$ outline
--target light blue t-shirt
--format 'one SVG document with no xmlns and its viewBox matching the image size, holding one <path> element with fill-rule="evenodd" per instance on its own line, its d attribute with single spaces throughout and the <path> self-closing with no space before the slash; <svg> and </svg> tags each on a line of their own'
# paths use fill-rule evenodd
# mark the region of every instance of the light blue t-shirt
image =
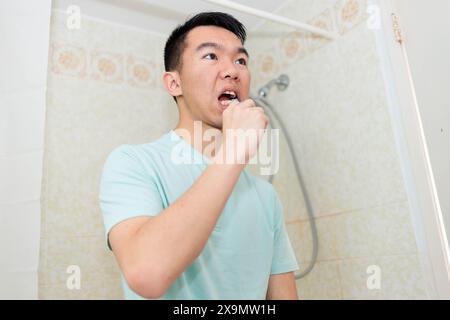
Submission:
<svg viewBox="0 0 450 320">
<path fill-rule="evenodd" d="M 202 252 L 193 262 L 175 281 L 161 299 L 265 299 L 270 275 L 293 271 L 299 268 L 286 231 L 281 203 L 272 185 L 261 178 L 253 176 L 244 170 L 241 174 Z M 176 201 L 199 177 L 207 167 L 210 160 L 195 149 L 172 130 L 154 142 L 140 145 L 121 145 L 111 152 L 105 163 L 102 174 L 99 199 L 105 225 L 106 237 L 113 226 L 129 218 L 146 215 L 155 216 Z M 126 299 L 143 299 L 131 290 L 122 276 L 122 283 Z M 182 159 L 191 159 L 190 163 L 180 163 Z"/>
</svg>

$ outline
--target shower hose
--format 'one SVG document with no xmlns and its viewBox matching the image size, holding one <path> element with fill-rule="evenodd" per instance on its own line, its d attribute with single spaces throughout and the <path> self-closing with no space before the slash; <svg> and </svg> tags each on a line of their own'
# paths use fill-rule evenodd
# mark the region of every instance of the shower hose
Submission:
<svg viewBox="0 0 450 320">
<path fill-rule="evenodd" d="M 318 239 L 317 229 L 311 204 L 300 169 L 298 159 L 294 151 L 292 140 L 283 122 L 271 104 L 265 98 L 252 98 L 253 100 L 260 103 L 264 109 L 268 111 L 268 115 L 271 122 L 271 127 L 274 128 L 272 124 L 274 121 L 279 126 L 285 138 L 292 158 L 297 178 L 301 188 L 306 208 L 311 231 L 312 241 L 312 252 L 310 261 L 304 270 L 295 274 L 295 279 L 301 279 L 312 271 L 317 260 L 319 242 Z M 273 183 L 274 175 L 271 175 L 268 182 Z"/>
</svg>

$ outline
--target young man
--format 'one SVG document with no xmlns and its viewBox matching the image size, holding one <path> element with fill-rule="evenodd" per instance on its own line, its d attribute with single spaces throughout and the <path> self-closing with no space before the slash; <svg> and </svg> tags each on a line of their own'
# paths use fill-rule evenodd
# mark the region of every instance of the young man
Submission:
<svg viewBox="0 0 450 320">
<path fill-rule="evenodd" d="M 232 16 L 217 12 L 208 12 L 196 15 L 173 31 L 166 43 L 164 85 L 169 94 L 174 97 L 179 109 L 179 121 L 177 127 L 154 142 L 141 145 L 121 145 L 110 154 L 103 169 L 100 198 L 109 248 L 113 251 L 122 273 L 123 285 L 126 298 L 171 299 L 297 299 L 294 272 L 298 267 L 285 227 L 281 203 L 272 185 L 247 173 L 244 169 L 249 160 L 256 154 L 261 136 L 247 144 L 228 144 L 233 130 L 262 131 L 267 128 L 268 120 L 262 109 L 249 98 L 250 72 L 248 68 L 248 54 L 243 46 L 246 36 L 244 26 Z M 202 138 L 204 132 L 214 130 L 221 142 L 211 153 L 211 157 L 205 155 L 206 140 L 195 145 L 185 137 L 195 135 L 195 130 L 199 130 Z M 180 163 L 174 159 L 181 155 L 191 155 L 195 161 Z M 224 161 L 230 153 L 234 156 L 232 162 Z M 225 99 L 236 95 L 238 102 Z"/>
</svg>

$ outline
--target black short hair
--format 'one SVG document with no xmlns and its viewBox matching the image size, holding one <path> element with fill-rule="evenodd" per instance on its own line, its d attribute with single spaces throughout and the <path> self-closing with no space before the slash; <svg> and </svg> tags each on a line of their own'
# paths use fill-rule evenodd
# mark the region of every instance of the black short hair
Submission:
<svg viewBox="0 0 450 320">
<path fill-rule="evenodd" d="M 164 57 L 165 71 L 172 71 L 176 70 L 180 71 L 182 67 L 182 55 L 186 46 L 185 40 L 188 33 L 196 27 L 203 26 L 215 26 L 223 28 L 235 34 L 240 39 L 242 44 L 244 44 L 246 39 L 246 29 L 243 24 L 231 15 L 221 12 L 203 12 L 198 14 L 197 14 L 186 21 L 181 25 L 177 26 L 173 31 L 166 42 L 164 52 Z"/>
</svg>

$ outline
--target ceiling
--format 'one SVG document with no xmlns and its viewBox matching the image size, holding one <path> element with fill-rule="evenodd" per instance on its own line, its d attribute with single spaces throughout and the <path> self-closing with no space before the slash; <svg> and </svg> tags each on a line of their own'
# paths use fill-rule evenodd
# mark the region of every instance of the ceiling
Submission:
<svg viewBox="0 0 450 320">
<path fill-rule="evenodd" d="M 249 31 L 255 30 L 263 21 L 262 19 L 230 9 L 220 6 L 208 3 L 202 0 L 93 0 L 53 0 L 53 9 L 66 12 L 67 8 L 71 5 L 75 5 L 79 6 L 82 15 L 84 15 L 116 23 L 134 27 L 154 32 L 166 36 L 179 24 L 183 22 L 189 15 L 203 11 L 220 11 L 230 13 L 243 23 Z M 269 12 L 274 12 L 286 2 L 291 0 L 278 1 L 270 0 L 233 0 L 238 3 Z"/>
</svg>

